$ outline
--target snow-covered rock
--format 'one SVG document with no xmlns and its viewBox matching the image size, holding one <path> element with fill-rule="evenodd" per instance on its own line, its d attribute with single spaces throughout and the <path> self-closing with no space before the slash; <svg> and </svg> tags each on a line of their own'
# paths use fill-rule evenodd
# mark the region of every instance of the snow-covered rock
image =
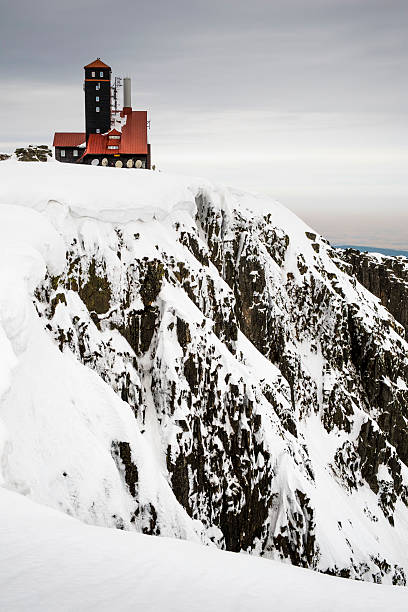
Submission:
<svg viewBox="0 0 408 612">
<path fill-rule="evenodd" d="M 371 292 L 381 299 L 382 304 L 388 309 L 398 322 L 404 326 L 406 334 L 408 333 L 408 258 L 404 256 L 388 256 L 378 253 L 361 252 L 351 248 L 346 249 L 336 249 L 340 256 L 349 266 L 348 271 L 353 276 Z"/>
<path fill-rule="evenodd" d="M 394 584 L 405 584 L 408 569 L 407 440 L 408 359 L 404 330 L 374 296 L 349 275 L 349 268 L 330 245 L 283 206 L 264 196 L 239 192 L 207 181 L 152 172 L 53 164 L 25 164 L 8 161 L 0 165 L 0 227 L 5 227 L 0 266 L 0 414 L 1 476 L 4 485 L 44 504 L 58 508 L 89 523 L 201 541 L 213 546 L 279 559 L 332 574 Z"/>
</svg>

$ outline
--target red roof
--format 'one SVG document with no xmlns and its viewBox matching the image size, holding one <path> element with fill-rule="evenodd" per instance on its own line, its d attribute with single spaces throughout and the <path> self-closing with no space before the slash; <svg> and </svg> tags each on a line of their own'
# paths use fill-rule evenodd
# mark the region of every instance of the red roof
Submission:
<svg viewBox="0 0 408 612">
<path fill-rule="evenodd" d="M 86 138 L 86 134 L 77 132 L 73 133 L 68 133 L 56 132 L 54 135 L 53 147 L 77 147 L 85 143 Z"/>
<path fill-rule="evenodd" d="M 85 66 L 84 65 L 84 69 L 89 68 L 112 68 L 100 60 L 100 58 L 97 58 L 96 60 Z"/>
<path fill-rule="evenodd" d="M 120 154 L 141 155 L 147 155 L 148 151 L 147 138 L 147 111 L 133 111 L 127 116 L 127 120 L 122 130 L 122 134 L 116 130 L 112 130 L 109 134 L 90 134 L 88 141 L 87 148 L 84 155 L 116 155 Z M 109 135 L 122 135 L 120 140 L 109 141 Z M 107 149 L 107 145 L 114 146 L 118 146 L 118 149 Z"/>
<path fill-rule="evenodd" d="M 121 140 L 120 153 L 127 154 L 135 154 L 137 153 L 146 155 L 148 153 L 147 138 L 147 111 L 133 111 L 128 114 L 126 123 L 122 129 L 122 136 Z"/>
<path fill-rule="evenodd" d="M 118 130 L 114 129 L 112 129 L 108 134 L 109 138 L 111 136 L 120 136 L 121 134 Z"/>
<path fill-rule="evenodd" d="M 91 155 L 108 154 L 106 149 L 108 138 L 106 135 L 96 134 L 93 133 L 89 135 L 87 147 L 84 155 L 91 154 Z M 117 152 L 118 154 L 118 150 L 110 150 L 109 149 L 109 153 L 113 155 L 113 151 Z"/>
</svg>

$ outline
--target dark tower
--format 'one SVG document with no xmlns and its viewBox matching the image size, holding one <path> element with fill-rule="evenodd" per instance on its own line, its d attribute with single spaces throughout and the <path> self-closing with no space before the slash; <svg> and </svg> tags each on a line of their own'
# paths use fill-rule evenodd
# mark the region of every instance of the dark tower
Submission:
<svg viewBox="0 0 408 612">
<path fill-rule="evenodd" d="M 84 67 L 85 73 L 84 92 L 85 90 L 85 118 L 86 138 L 87 142 L 90 133 L 98 133 L 102 134 L 108 132 L 111 126 L 111 68 L 98 58 L 94 61 Z"/>
</svg>

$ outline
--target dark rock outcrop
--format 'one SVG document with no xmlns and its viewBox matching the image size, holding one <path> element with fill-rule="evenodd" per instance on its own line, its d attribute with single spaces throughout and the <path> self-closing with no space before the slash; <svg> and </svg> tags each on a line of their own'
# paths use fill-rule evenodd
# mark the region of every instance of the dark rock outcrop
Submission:
<svg viewBox="0 0 408 612">
<path fill-rule="evenodd" d="M 36 146 L 30 145 L 27 147 L 23 147 L 15 149 L 15 154 L 18 161 L 29 162 L 47 162 L 49 158 L 53 156 L 50 148 L 46 145 L 38 145 Z"/>
<path fill-rule="evenodd" d="M 380 299 L 383 305 L 405 329 L 406 334 L 408 334 L 408 258 L 401 256 L 391 257 L 393 256 L 376 255 L 366 252 L 361 252 L 351 248 L 343 250 L 338 250 L 339 255 L 348 265 L 347 271 L 372 293 Z"/>
</svg>

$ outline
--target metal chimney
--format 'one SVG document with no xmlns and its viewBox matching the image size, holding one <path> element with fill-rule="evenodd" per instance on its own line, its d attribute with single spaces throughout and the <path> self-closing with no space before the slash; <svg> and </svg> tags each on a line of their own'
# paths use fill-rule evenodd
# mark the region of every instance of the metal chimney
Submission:
<svg viewBox="0 0 408 612">
<path fill-rule="evenodd" d="M 131 108 L 131 78 L 127 77 L 126 76 L 123 80 L 123 108 Z"/>
</svg>

